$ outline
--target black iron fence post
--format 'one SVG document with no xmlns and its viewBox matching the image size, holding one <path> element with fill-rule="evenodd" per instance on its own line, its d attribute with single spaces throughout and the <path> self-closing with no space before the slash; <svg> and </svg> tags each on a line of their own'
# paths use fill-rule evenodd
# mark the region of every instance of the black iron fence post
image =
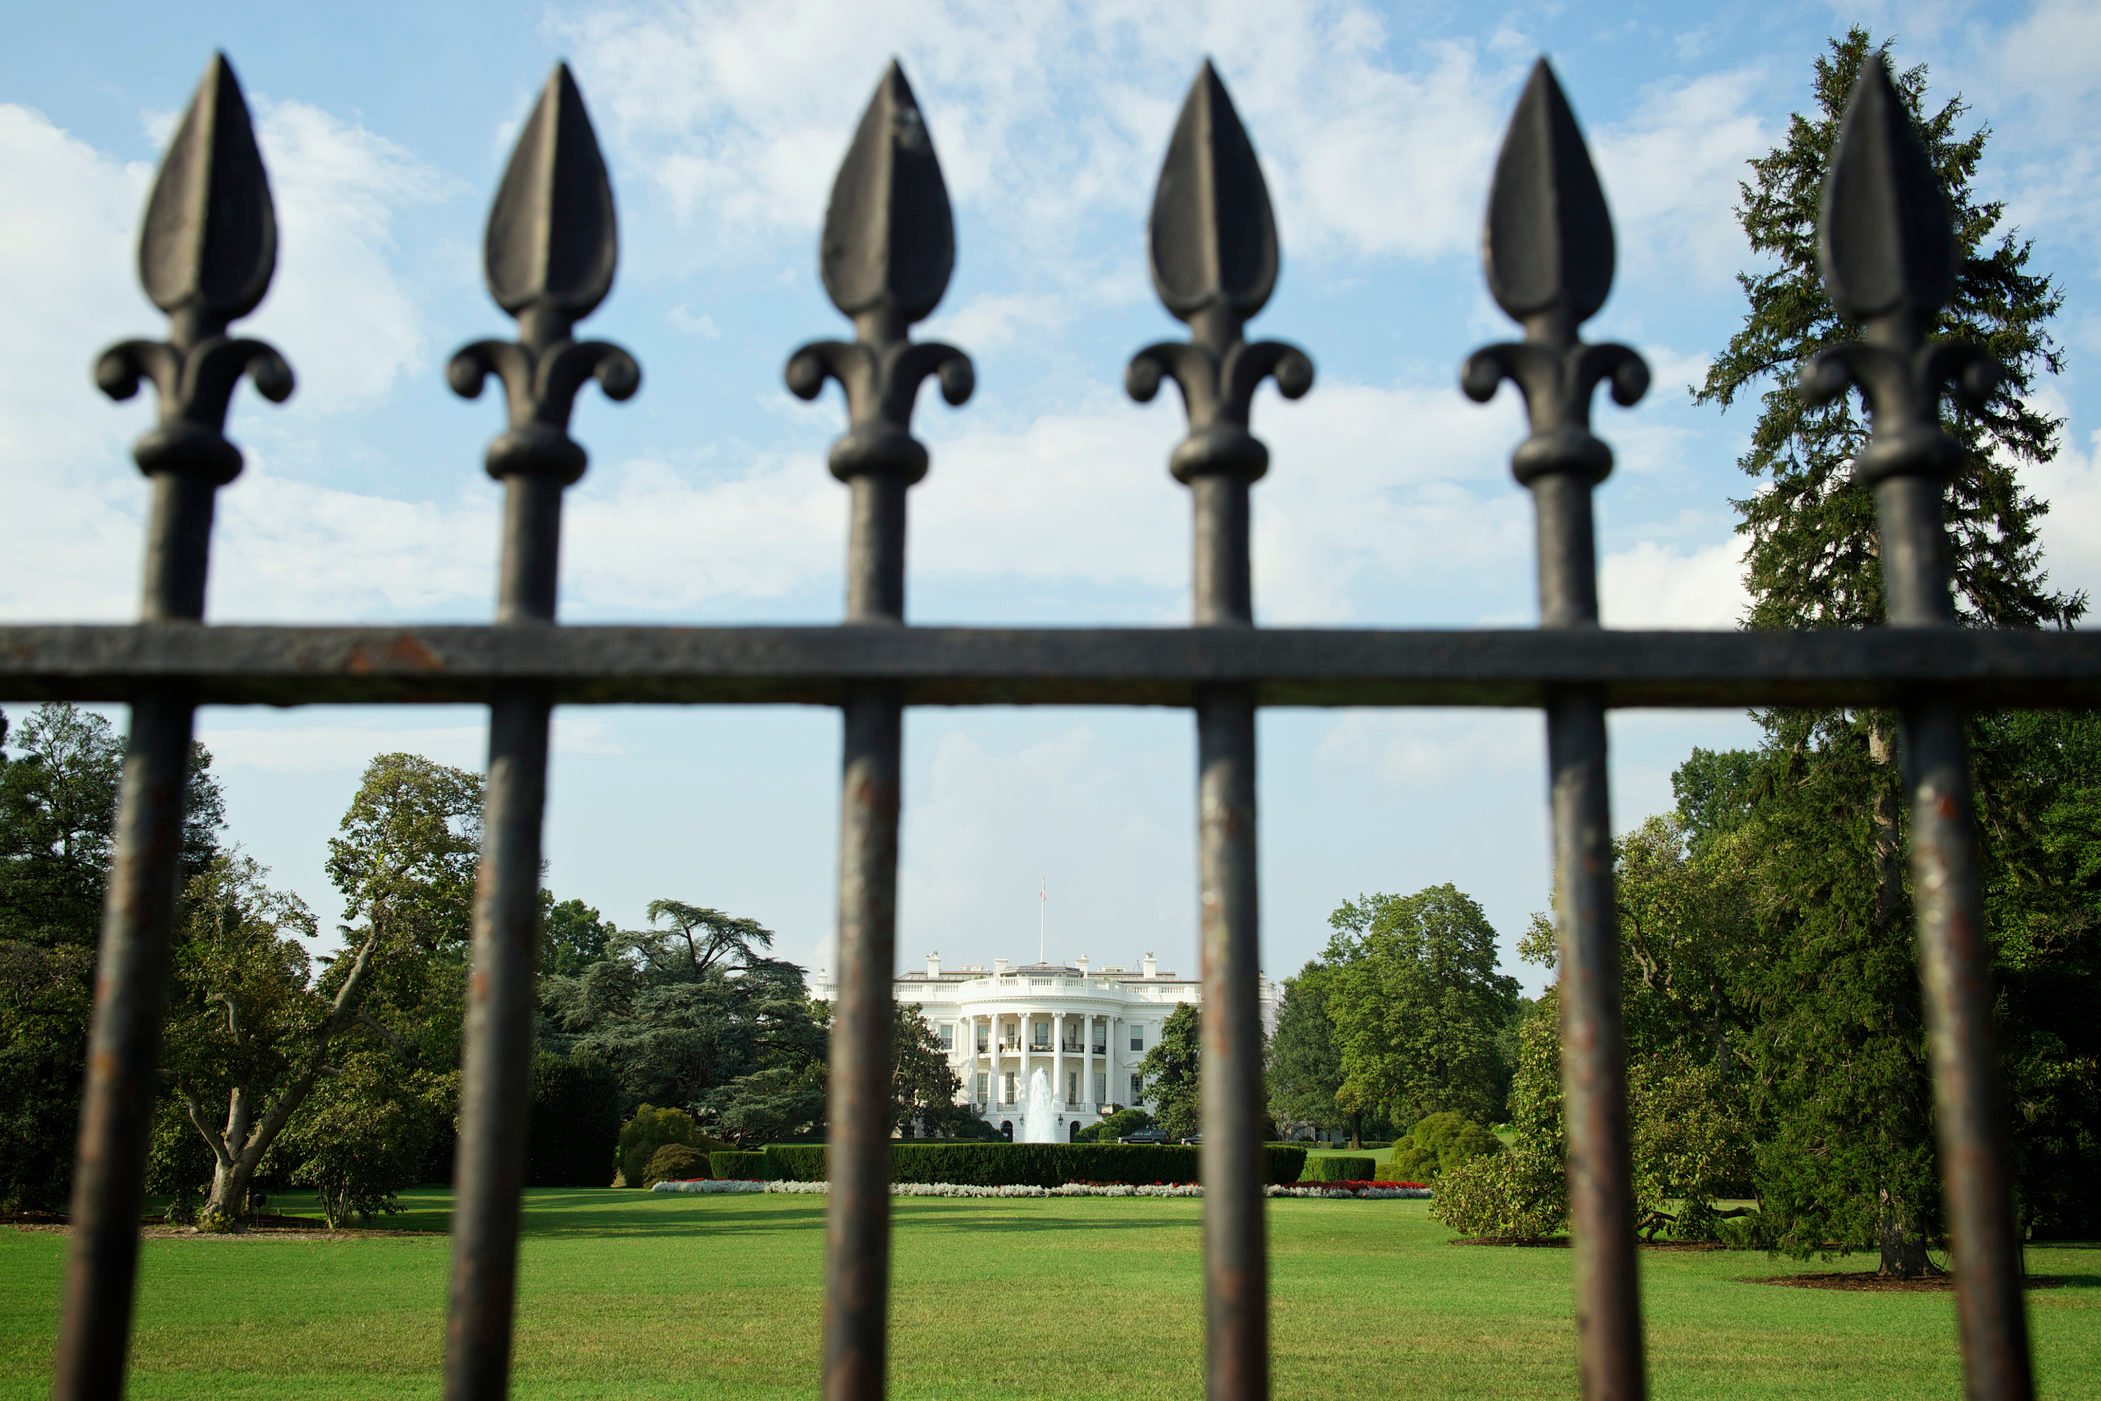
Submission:
<svg viewBox="0 0 2101 1401">
<path fill-rule="evenodd" d="M 506 488 L 497 623 L 520 628 L 550 626 L 555 618 L 562 492 L 585 472 L 586 453 L 567 433 L 576 394 L 594 377 L 611 399 L 625 400 L 640 386 L 640 369 L 625 351 L 604 342 L 574 341 L 571 331 L 610 291 L 617 259 L 616 222 L 609 179 L 580 94 L 566 65 L 556 66 L 518 139 L 492 208 L 485 241 L 485 275 L 493 298 L 520 323 L 517 341 L 479 341 L 460 350 L 447 370 L 454 391 L 475 398 L 493 374 L 506 390 L 509 425 L 487 449 L 486 468 Z M 551 707 L 545 688 L 511 683 L 493 698 L 463 1051 L 461 1129 L 457 1145 L 446 1394 L 457 1401 L 506 1395 L 516 1286 L 518 1229 L 529 1109 L 540 877 Z"/>
<path fill-rule="evenodd" d="M 141 614 L 148 623 L 182 626 L 203 617 L 215 491 L 239 473 L 243 456 L 222 432 L 231 396 L 244 373 L 273 402 L 290 396 L 293 374 L 276 351 L 259 341 L 228 337 L 228 325 L 260 304 L 275 269 L 276 227 L 267 180 L 242 94 L 224 55 L 215 55 L 178 127 L 150 195 L 139 251 L 140 279 L 150 299 L 171 318 L 168 341 L 124 341 L 104 353 L 95 369 L 99 386 L 114 399 L 128 399 L 149 379 L 159 395 L 159 422 L 135 446 L 136 463 L 153 482 Z M 147 1142 L 154 1112 L 195 705 L 184 689 L 172 686 L 135 692 L 100 944 L 72 1206 L 72 1226 L 54 1392 L 61 1398 L 106 1398 L 122 1393 L 136 1270 Z"/>
<path fill-rule="evenodd" d="M 1312 364 L 1300 351 L 1279 342 L 1245 342 L 1242 325 L 1260 311 L 1274 289 L 1280 255 L 1269 197 L 1254 150 L 1218 74 L 1206 61 L 1181 110 L 1156 191 L 1150 224 L 1150 263 L 1155 287 L 1168 310 L 1191 327 L 1191 340 L 1147 346 L 1130 363 L 1126 381 L 1133 398 L 1150 402 L 1167 376 L 1181 386 L 1191 430 L 1170 458 L 1173 474 L 1193 490 L 1193 618 L 1202 627 L 1251 628 L 1250 487 L 1267 470 L 1268 450 L 1248 430 L 1252 397 L 1261 380 L 1273 375 L 1285 396 L 1296 399 L 1312 387 Z M 1269 1381 L 1257 868 L 1255 697 L 1245 686 L 1210 686 L 1197 694 L 1199 911 L 1203 1049 L 1200 1078 L 1208 1395 L 1215 1399 L 1267 1397 Z"/>
<path fill-rule="evenodd" d="M 1866 64 L 1849 101 L 1824 194 L 1820 249 L 1825 283 L 1837 308 L 1864 326 L 1864 340 L 1827 349 L 1804 368 L 1803 390 L 1813 403 L 1827 401 L 1858 385 L 1870 409 L 1873 433 L 1854 470 L 1875 492 L 1889 625 L 1950 630 L 1956 626 L 1942 514 L 1942 493 L 1963 462 L 1963 449 L 1940 425 L 1943 389 L 1972 410 L 1984 409 L 2000 383 L 2000 367 L 1974 344 L 1929 341 L 1936 318 L 1955 289 L 1957 253 L 1951 217 L 1939 179 L 1890 78 L 1882 55 Z M 1991 959 L 1984 928 L 1963 707 L 1944 692 L 1927 691 L 1902 704 L 1901 759 L 1910 798 L 1910 860 L 1941 1166 L 1950 1224 L 1968 1395 L 1976 1400 L 2032 1396 L 2020 1242 L 2014 1224 L 2008 1120 L 1992 1017 Z"/>
<path fill-rule="evenodd" d="M 830 470 L 851 489 L 846 615 L 849 625 L 902 626 L 905 600 L 905 493 L 928 471 L 928 452 L 909 432 L 920 383 L 934 374 L 948 403 L 964 403 L 974 386 L 970 361 L 952 346 L 911 342 L 908 329 L 933 311 L 948 285 L 955 254 L 952 212 L 929 132 L 901 68 L 893 61 L 877 86 L 835 181 L 821 245 L 820 271 L 833 304 L 856 323 L 856 340 L 812 342 L 794 353 L 785 374 L 792 393 L 814 399 L 828 378 L 839 382 L 846 395 L 850 429 L 830 451 Z M 902 696 L 892 685 L 856 685 L 844 701 L 838 938 L 828 1090 L 828 1208 L 823 1390 L 829 1401 L 861 1401 L 883 1395 L 886 1371 L 894 954 L 901 767 Z"/>
<path fill-rule="evenodd" d="M 1646 391 L 1649 374 L 1639 357 L 1625 346 L 1583 344 L 1578 328 L 1603 306 L 1613 276 L 1614 246 L 1608 210 L 1578 127 L 1550 67 L 1542 60 L 1533 71 L 1499 154 L 1484 239 L 1484 260 L 1491 292 L 1502 309 L 1526 328 L 1525 340 L 1481 349 L 1465 365 L 1462 387 L 1475 400 L 1487 401 L 1506 377 L 1519 385 L 1529 412 L 1531 434 L 1512 458 L 1515 476 L 1533 492 L 1537 517 L 1541 622 L 1547 629 L 1596 629 L 1599 620 L 1591 494 L 1613 465 L 1610 448 L 1590 431 L 1590 395 L 1608 377 L 1616 402 L 1630 406 Z M 1548 758 L 1555 858 L 1560 1013 L 1579 1358 L 1584 1395 L 1593 1398 L 1633 1398 L 1644 1393 L 1643 1353 L 1633 1212 L 1604 697 L 1590 688 L 1558 688 L 1547 699 Z"/>
</svg>

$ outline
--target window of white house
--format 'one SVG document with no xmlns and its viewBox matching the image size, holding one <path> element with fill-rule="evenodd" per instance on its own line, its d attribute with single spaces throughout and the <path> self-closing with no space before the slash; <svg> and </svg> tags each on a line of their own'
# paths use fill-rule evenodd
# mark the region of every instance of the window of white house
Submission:
<svg viewBox="0 0 2101 1401">
<path fill-rule="evenodd" d="M 989 1077 L 987 1072 L 978 1072 L 975 1077 L 975 1087 L 974 1100 L 981 1102 L 986 1101 L 989 1085 Z"/>
<path fill-rule="evenodd" d="M 1107 1076 L 1105 1072 L 1096 1072 L 1093 1079 L 1095 1103 L 1106 1103 L 1108 1098 L 1107 1087 Z"/>
<path fill-rule="evenodd" d="M 1129 1042 L 1129 1049 L 1134 1052 L 1143 1050 L 1143 1033 L 1141 1028 L 1134 1027 L 1131 1031 Z"/>
<path fill-rule="evenodd" d="M 990 1032 L 990 1026 L 980 1024 L 976 1030 L 976 1049 L 981 1052 L 989 1050 Z"/>
<path fill-rule="evenodd" d="M 1015 1103 L 1016 1072 L 1009 1071 L 1004 1073 L 1003 1102 L 1009 1104 Z"/>
<path fill-rule="evenodd" d="M 1067 1097 L 1068 1104 L 1075 1104 L 1079 1102 L 1080 1080 L 1080 1072 L 1072 1069 L 1068 1074 Z"/>
<path fill-rule="evenodd" d="M 951 1023 L 943 1023 L 939 1029 L 939 1035 L 940 1043 L 944 1050 L 953 1050 L 955 1038 L 955 1026 Z"/>
<path fill-rule="evenodd" d="M 1135 1105 L 1143 1101 L 1143 1076 L 1134 1073 L 1130 1078 L 1130 1104 Z"/>
</svg>

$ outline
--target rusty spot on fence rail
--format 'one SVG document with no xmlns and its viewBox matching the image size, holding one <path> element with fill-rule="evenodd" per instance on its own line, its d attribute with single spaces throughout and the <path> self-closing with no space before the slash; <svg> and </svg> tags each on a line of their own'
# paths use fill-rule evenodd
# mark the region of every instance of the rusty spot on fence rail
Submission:
<svg viewBox="0 0 2101 1401">
<path fill-rule="evenodd" d="M 404 668 L 435 672 L 444 670 L 445 664 L 442 657 L 416 636 L 404 633 L 381 644 L 354 644 L 343 669 L 353 675 L 363 675 L 378 671 L 398 671 Z"/>
</svg>

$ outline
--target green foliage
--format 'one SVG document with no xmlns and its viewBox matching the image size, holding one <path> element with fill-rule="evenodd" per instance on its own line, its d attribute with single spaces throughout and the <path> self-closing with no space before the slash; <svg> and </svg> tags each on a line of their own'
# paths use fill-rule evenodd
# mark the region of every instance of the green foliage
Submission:
<svg viewBox="0 0 2101 1401">
<path fill-rule="evenodd" d="M 348 918 L 376 930 L 382 945 L 435 951 L 464 949 L 470 936 L 474 887 L 481 840 L 482 780 L 478 775 L 404 752 L 377 755 L 368 765 L 336 837 L 330 838 L 326 872 L 345 899 Z"/>
<path fill-rule="evenodd" d="M 1676 1064 L 1653 1060 L 1636 1062 L 1630 1069 L 1629 1089 L 1635 1217 L 1652 1231 L 1665 1224 L 1678 1239 L 1704 1241 L 1718 1239 L 1717 1198 L 1738 1195 L 1750 1178 L 1751 1142 L 1743 1130 L 1739 1098 L 1724 1085 L 1721 1073 L 1712 1065 Z"/>
<path fill-rule="evenodd" d="M 1882 621 L 1883 599 L 1871 490 L 1850 471 L 1869 428 L 1857 390 L 1824 407 L 1811 407 L 1799 392 L 1797 372 L 1816 352 L 1862 333 L 1832 305 L 1822 286 L 1814 230 L 1843 109 L 1865 61 L 1883 48 L 1857 25 L 1816 60 L 1810 110 L 1795 115 L 1783 144 L 1753 162 L 1737 214 L 1763 270 L 1738 275 L 1749 305 L 1743 326 L 1712 364 L 1694 401 L 1728 405 L 1763 383 L 1762 408 L 1740 467 L 1763 487 L 1737 503 L 1747 547 L 1753 628 L 1858 626 Z M 1965 450 L 1946 497 L 1956 603 L 1963 618 L 1998 626 L 2065 625 L 2084 611 L 2084 598 L 2046 591 L 2036 524 L 2048 508 L 2020 487 L 2018 468 L 2052 458 L 2062 424 L 2032 404 L 2036 375 L 2061 372 L 2063 356 L 2046 328 L 2063 299 L 2048 277 L 2028 271 L 2032 243 L 2003 226 L 2004 202 L 1979 200 L 1972 188 L 1990 132 L 1987 127 L 1958 131 L 1967 108 L 1959 97 L 1930 112 L 1926 104 L 1927 69 L 1921 64 L 1896 75 L 1904 108 L 1919 125 L 1956 217 L 1957 288 L 1932 330 L 1938 336 L 1977 342 L 2008 371 L 1983 411 L 1971 413 L 1949 399 L 1942 408 L 1943 426 Z"/>
<path fill-rule="evenodd" d="M 671 1143 L 700 1148 L 707 1141 L 691 1115 L 682 1109 L 642 1104 L 620 1129 L 618 1135 L 618 1160 L 624 1185 L 631 1187 L 641 1187 L 650 1160 L 659 1148 Z M 721 1143 L 707 1143 L 710 1149 L 729 1146 Z"/>
<path fill-rule="evenodd" d="M 1158 1125 L 1172 1138 L 1184 1138 L 1200 1132 L 1201 1118 L 1199 1097 L 1201 1048 L 1200 1013 L 1196 1005 L 1179 1004 L 1165 1020 L 1159 1040 L 1146 1051 L 1137 1068 L 1143 1079 L 1146 1091 L 1156 1108 Z"/>
<path fill-rule="evenodd" d="M 69 704 L 39 705 L 14 730 L 0 713 L 0 1205 L 63 1209 L 69 1193 L 92 1000 L 93 961 L 113 843 L 123 743 L 106 718 Z M 203 746 L 192 746 L 179 877 L 189 879 L 213 856 L 224 804 Z"/>
<path fill-rule="evenodd" d="M 708 1176 L 712 1153 L 681 1143 L 668 1143 L 656 1150 L 648 1160 L 640 1186 L 650 1187 L 664 1180 L 682 1181 Z"/>
<path fill-rule="evenodd" d="M 540 969 L 543 976 L 576 976 L 591 964 L 606 958 L 619 931 L 596 910 L 576 898 L 557 902 L 551 892 L 543 887 L 539 893 Z"/>
<path fill-rule="evenodd" d="M 621 1104 L 618 1077 L 603 1060 L 587 1052 L 567 1057 L 541 1052 L 534 1058 L 531 1114 L 528 1133 L 526 1183 L 530 1186 L 597 1187 L 608 1185 L 615 1171 L 621 1124 Z"/>
<path fill-rule="evenodd" d="M 1503 1152 L 1503 1145 L 1491 1130 L 1462 1116 L 1446 1111 L 1424 1117 L 1404 1138 L 1394 1144 L 1391 1158 L 1379 1170 L 1380 1179 L 1430 1183 L 1446 1171 L 1478 1158 Z"/>
<path fill-rule="evenodd" d="M 1264 1147 L 1265 1182 L 1274 1185 L 1287 1185 L 1301 1180 L 1310 1154 L 1304 1147 L 1293 1145 L 1269 1144 Z"/>
<path fill-rule="evenodd" d="M 768 1144 L 761 1150 L 766 1160 L 768 1180 L 812 1182 L 827 1180 L 826 1151 L 823 1144 Z"/>
<path fill-rule="evenodd" d="M 810 1000 L 801 969 L 754 952 L 770 944 L 774 935 L 755 922 L 683 902 L 660 900 L 650 906 L 657 927 L 641 932 L 619 932 L 608 944 L 606 956 L 571 974 L 541 980 L 542 1043 L 561 1052 L 589 1051 L 616 1068 L 626 1109 L 644 1103 L 688 1105 L 715 1134 L 746 1144 L 807 1133 L 822 1124 L 827 1089 L 823 1008 Z"/>
<path fill-rule="evenodd" d="M 1510 1151 L 1485 1154 L 1449 1168 L 1437 1179 L 1431 1214 L 1465 1236 L 1515 1240 L 1542 1240 L 1561 1229 L 1567 1217 L 1566 1136 L 1562 1105 L 1557 991 L 1550 987 L 1529 1011 L 1518 1027 L 1518 1058 L 1510 1089 L 1510 1121 L 1516 1140 Z"/>
<path fill-rule="evenodd" d="M 68 944 L 46 948 L 21 940 L 0 940 L 0 1205 L 51 1210 L 63 1209 L 69 1195 L 92 994 L 93 953 L 90 947 Z"/>
<path fill-rule="evenodd" d="M 1318 960 L 1309 961 L 1296 978 L 1285 980 L 1277 1007 L 1275 1030 L 1267 1047 L 1266 1074 L 1269 1114 L 1283 1125 L 1309 1125 L 1317 1130 L 1332 1127 L 1345 1120 L 1357 1121 L 1362 1115 L 1345 1115 L 1337 1099 L 1342 1083 L 1341 1055 L 1328 1005 L 1332 972 Z"/>
<path fill-rule="evenodd" d="M 1517 983 L 1498 971 L 1497 935 L 1476 902 L 1447 883 L 1405 897 L 1377 894 L 1344 904 L 1330 917 L 1335 933 L 1324 956 L 1332 974 L 1326 1002 L 1340 1051 L 1339 1105 L 1349 1113 L 1381 1112 L 1398 1122 L 1411 1122 L 1444 1109 L 1486 1122 L 1500 1118 L 1504 1064 L 1498 1042 L 1517 1002 Z"/>
<path fill-rule="evenodd" d="M 893 1079 L 892 1128 L 897 1131 L 923 1137 L 945 1137 L 964 1119 L 976 1119 L 971 1110 L 956 1101 L 962 1085 L 937 1037 L 918 1005 L 897 1003 L 893 1023 Z"/>
<path fill-rule="evenodd" d="M 1465 1237 L 1518 1241 L 1544 1240 L 1561 1230 L 1567 1219 L 1566 1188 L 1561 1161 L 1525 1145 L 1507 1153 L 1476 1158 L 1445 1173 L 1437 1183 L 1430 1209 L 1432 1215 Z"/>
<path fill-rule="evenodd" d="M 1142 1108 L 1127 1107 L 1118 1109 L 1078 1131 L 1074 1142 L 1102 1142 L 1113 1143 L 1121 1138 L 1154 1125 L 1153 1117 Z"/>
<path fill-rule="evenodd" d="M 708 1175 L 716 1179 L 771 1180 L 768 1156 L 761 1150 L 719 1150 L 708 1154 Z"/>
<path fill-rule="evenodd" d="M 1378 1170 L 1376 1160 L 1369 1156 L 1345 1155 L 1324 1155 L 1316 1157 L 1308 1156 L 1304 1162 L 1299 1180 L 1305 1182 L 1363 1181 L 1376 1180 Z"/>
<path fill-rule="evenodd" d="M 397 1192 L 415 1182 L 418 1165 L 440 1114 L 448 1113 L 458 1091 L 453 1077 L 409 1070 L 387 1052 L 364 1050 L 351 1054 L 334 1073 L 316 1082 L 299 1113 L 278 1142 L 278 1151 L 294 1162 L 292 1181 L 315 1189 L 330 1227 L 343 1228 L 355 1216 L 369 1217 L 398 1210 Z"/>
</svg>

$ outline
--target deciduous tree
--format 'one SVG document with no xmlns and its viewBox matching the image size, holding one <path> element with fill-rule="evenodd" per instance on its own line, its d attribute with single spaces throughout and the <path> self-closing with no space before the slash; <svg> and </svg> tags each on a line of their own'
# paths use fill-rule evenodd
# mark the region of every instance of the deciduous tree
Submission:
<svg viewBox="0 0 2101 1401">
<path fill-rule="evenodd" d="M 1518 983 L 1499 971 L 1496 933 L 1477 903 L 1448 883 L 1403 897 L 1380 893 L 1343 904 L 1330 918 L 1336 932 L 1323 958 L 1332 972 L 1326 1000 L 1340 1054 L 1339 1102 L 1351 1113 L 1378 1110 L 1397 1123 L 1411 1123 L 1444 1110 L 1485 1123 L 1501 1119 L 1501 1033 L 1518 1003 Z"/>
</svg>

